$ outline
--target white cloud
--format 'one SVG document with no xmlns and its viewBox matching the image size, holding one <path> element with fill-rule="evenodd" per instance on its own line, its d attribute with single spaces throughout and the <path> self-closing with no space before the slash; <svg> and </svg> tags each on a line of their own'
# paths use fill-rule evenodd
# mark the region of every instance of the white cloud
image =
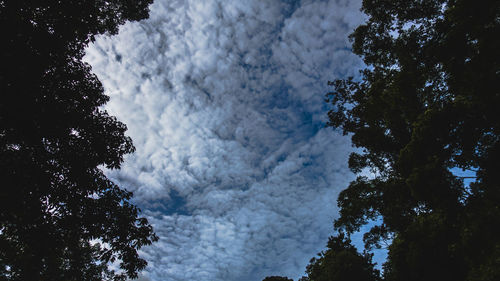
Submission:
<svg viewBox="0 0 500 281">
<path fill-rule="evenodd" d="M 347 35 L 361 20 L 358 1 L 326 1 L 294 3 L 271 1 L 156 1 L 151 7 L 150 19 L 142 22 L 126 24 L 114 38 L 99 38 L 88 50 L 86 58 L 112 98 L 106 109 L 125 123 L 138 151 L 128 157 L 121 170 L 107 173 L 121 185 L 135 192 L 136 200 L 153 224 L 162 240 L 141 252 L 150 263 L 144 276 L 152 280 L 260 280 L 267 275 L 287 275 L 296 279 L 303 271 L 309 259 L 323 247 L 331 230 L 332 220 L 336 213 L 335 202 L 337 193 L 347 185 L 352 176 L 346 169 L 346 161 L 350 148 L 349 141 L 328 129 L 324 129 L 326 82 L 338 76 L 355 74 L 360 61 L 348 51 Z"/>
</svg>

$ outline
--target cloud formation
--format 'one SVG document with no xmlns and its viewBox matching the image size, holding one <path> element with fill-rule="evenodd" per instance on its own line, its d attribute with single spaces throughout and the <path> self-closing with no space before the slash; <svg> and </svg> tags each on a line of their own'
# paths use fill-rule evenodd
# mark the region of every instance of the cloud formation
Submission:
<svg viewBox="0 0 500 281">
<path fill-rule="evenodd" d="M 352 178 L 345 165 L 350 149 L 349 140 L 324 127 L 326 106 L 323 100 L 327 81 L 342 76 L 355 75 L 361 63 L 349 50 L 347 35 L 361 22 L 360 1 L 339 0 L 335 1 L 157 1 L 151 7 L 150 19 L 142 22 L 125 24 L 116 37 L 100 37 L 88 50 L 86 58 L 104 85 L 111 100 L 106 109 L 125 123 L 137 149 L 136 153 L 127 157 L 121 170 L 106 173 L 121 185 L 134 192 L 136 201 L 153 224 L 161 241 L 141 252 L 150 263 L 143 277 L 152 280 L 261 280 L 267 275 L 285 275 L 297 279 L 312 256 L 324 247 L 336 212 L 335 203 L 337 194 Z"/>
</svg>

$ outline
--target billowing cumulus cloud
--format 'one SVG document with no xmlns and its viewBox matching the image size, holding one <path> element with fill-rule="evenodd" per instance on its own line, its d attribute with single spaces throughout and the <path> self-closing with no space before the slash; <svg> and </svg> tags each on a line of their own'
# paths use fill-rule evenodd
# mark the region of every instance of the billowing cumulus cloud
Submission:
<svg viewBox="0 0 500 281">
<path fill-rule="evenodd" d="M 117 36 L 100 38 L 88 49 L 86 58 L 104 85 L 111 100 L 106 109 L 126 124 L 137 149 L 136 153 L 128 156 L 121 170 L 107 172 L 110 177 L 135 194 L 135 201 L 154 225 L 161 241 L 141 251 L 150 264 L 142 277 L 152 280 L 260 280 L 267 275 L 286 275 L 295 279 L 301 275 L 309 259 L 325 245 L 336 213 L 335 202 L 338 193 L 352 178 L 345 165 L 350 149 L 349 140 L 324 127 L 326 106 L 323 101 L 327 80 L 356 74 L 361 62 L 350 53 L 347 36 L 362 20 L 359 1 L 340 0 L 336 1 L 177 1 L 155 0 L 148 20 L 124 25 Z"/>
</svg>

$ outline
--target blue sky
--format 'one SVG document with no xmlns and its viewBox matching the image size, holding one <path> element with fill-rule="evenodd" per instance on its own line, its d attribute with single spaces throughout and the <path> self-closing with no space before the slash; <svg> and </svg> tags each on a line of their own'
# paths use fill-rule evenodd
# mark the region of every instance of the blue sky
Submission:
<svg viewBox="0 0 500 281">
<path fill-rule="evenodd" d="M 347 168 L 347 157 L 352 149 L 348 138 L 325 126 L 327 106 L 323 96 L 328 92 L 327 81 L 357 74 L 363 63 L 351 53 L 347 35 L 363 21 L 359 1 L 178 1 L 156 0 L 152 6 L 149 20 L 125 24 L 118 35 L 111 37 L 102 36 L 88 48 L 85 60 L 91 64 L 111 99 L 105 108 L 125 123 L 137 149 L 135 154 L 127 156 L 121 170 L 106 173 L 120 185 L 134 192 L 134 201 L 153 225 L 160 238 L 159 242 L 140 251 L 150 264 L 140 278 L 153 281 L 166 280 L 260 280 L 269 275 L 284 275 L 296 280 L 302 275 L 309 259 L 324 248 L 329 235 L 333 234 L 332 221 L 337 215 L 336 196 L 354 178 Z"/>
</svg>

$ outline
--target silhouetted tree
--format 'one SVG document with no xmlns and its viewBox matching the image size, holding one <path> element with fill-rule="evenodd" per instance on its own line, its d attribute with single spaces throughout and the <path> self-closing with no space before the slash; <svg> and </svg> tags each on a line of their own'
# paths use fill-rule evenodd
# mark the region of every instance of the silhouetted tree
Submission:
<svg viewBox="0 0 500 281">
<path fill-rule="evenodd" d="M 265 278 L 261 281 L 293 281 L 293 279 L 290 279 L 286 277 L 276 276 L 270 276 Z"/>
<path fill-rule="evenodd" d="M 355 281 L 374 281 L 379 280 L 379 274 L 378 270 L 374 269 L 374 265 L 372 262 L 372 255 L 366 252 L 363 254 L 358 253 L 357 249 L 352 245 L 350 239 L 343 233 L 339 233 L 338 235 L 330 238 L 327 247 L 328 249 L 318 254 L 318 258 L 312 258 L 306 269 L 307 276 L 302 278 L 303 281 L 342 281 L 346 280 Z"/>
<path fill-rule="evenodd" d="M 137 249 L 158 239 L 146 219 L 138 217 L 138 209 L 129 203 L 132 194 L 121 189 L 107 178 L 99 167 L 119 168 L 125 154 L 134 151 L 131 139 L 125 136 L 126 126 L 100 108 L 108 101 L 101 84 L 87 64 L 81 61 L 86 46 L 99 34 L 114 34 L 125 21 L 147 18 L 150 0 L 125 1 L 113 0 L 53 0 L 37 1 L 18 0 L 14 1 L 0 1 L 0 26 L 2 37 L 0 73 L 1 100 L 0 105 L 0 177 L 3 183 L 0 193 L 0 280 L 123 280 L 127 277 L 134 278 L 147 263 L 137 255 Z M 108 266 L 117 261 L 121 271 L 116 272 Z"/>
<path fill-rule="evenodd" d="M 500 223 L 500 180 L 497 170 L 497 163 L 500 158 L 500 44 L 500 1 L 442 0 L 364 0 L 362 9 L 368 16 L 367 22 L 358 27 L 352 35 L 354 53 L 362 57 L 367 66 L 361 73 L 360 79 L 337 80 L 329 83 L 335 90 L 327 96 L 334 107 L 329 113 L 329 124 L 352 136 L 352 143 L 362 152 L 350 154 L 349 165 L 354 172 L 371 171 L 374 177 L 358 177 L 339 196 L 340 217 L 335 223 L 336 227 L 351 233 L 367 222 L 381 218 L 382 222 L 365 235 L 366 248 L 379 247 L 382 240 L 390 243 L 388 261 L 383 269 L 386 280 L 500 280 L 500 228 L 492 227 Z M 475 172 L 475 178 L 470 186 L 465 185 L 462 179 L 451 172 L 452 168 L 461 168 Z"/>
</svg>

